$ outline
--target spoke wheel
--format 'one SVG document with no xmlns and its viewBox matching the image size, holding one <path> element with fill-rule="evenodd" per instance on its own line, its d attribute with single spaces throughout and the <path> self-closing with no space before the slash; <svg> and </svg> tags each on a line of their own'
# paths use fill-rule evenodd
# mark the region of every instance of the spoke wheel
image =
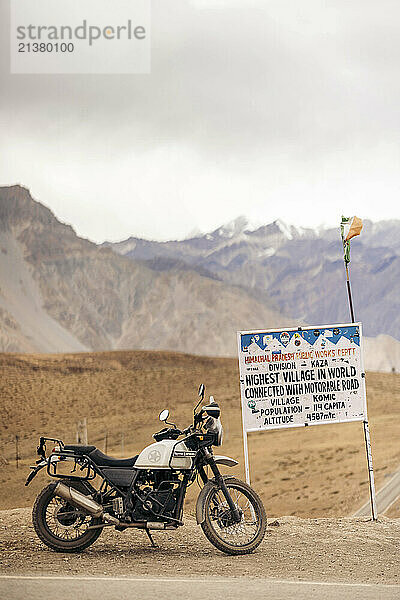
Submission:
<svg viewBox="0 0 400 600">
<path fill-rule="evenodd" d="M 71 505 L 65 500 L 53 494 L 55 486 L 54 482 L 44 488 L 35 501 L 32 516 L 33 524 L 38 537 L 48 546 L 54 550 L 62 552 L 77 552 L 81 551 L 93 543 L 102 532 L 101 528 L 91 530 L 87 527 L 100 523 L 100 519 L 96 519 Z M 87 490 L 78 482 L 66 482 L 65 483 L 77 489 L 83 493 L 88 494 Z"/>
<path fill-rule="evenodd" d="M 71 540 L 81 538 L 87 531 L 87 529 L 91 523 L 92 518 L 78 509 L 72 506 L 66 501 L 61 498 L 54 496 L 46 506 L 45 523 L 51 534 L 61 540 Z"/>
<path fill-rule="evenodd" d="M 229 554 L 246 554 L 254 551 L 264 538 L 266 526 L 266 516 L 262 501 L 250 486 L 243 482 L 233 478 L 225 481 L 230 495 L 241 517 L 240 522 L 236 522 L 221 489 L 216 486 L 212 486 L 205 499 L 204 507 L 205 517 L 202 524 L 202 528 L 207 538 L 219 549 Z"/>
</svg>

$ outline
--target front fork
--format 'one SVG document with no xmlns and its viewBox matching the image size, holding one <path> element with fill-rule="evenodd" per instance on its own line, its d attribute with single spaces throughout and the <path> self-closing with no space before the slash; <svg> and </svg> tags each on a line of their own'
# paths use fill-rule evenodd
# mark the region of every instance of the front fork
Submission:
<svg viewBox="0 0 400 600">
<path fill-rule="evenodd" d="M 206 448 L 203 449 L 206 464 L 208 464 L 215 478 L 215 482 L 221 490 L 232 513 L 235 523 L 240 523 L 242 516 L 239 510 L 233 501 L 230 495 L 224 479 L 219 470 L 214 460 L 212 453 Z M 207 478 L 203 470 L 204 469 L 200 469 L 200 475 L 204 483 L 207 483 Z"/>
</svg>

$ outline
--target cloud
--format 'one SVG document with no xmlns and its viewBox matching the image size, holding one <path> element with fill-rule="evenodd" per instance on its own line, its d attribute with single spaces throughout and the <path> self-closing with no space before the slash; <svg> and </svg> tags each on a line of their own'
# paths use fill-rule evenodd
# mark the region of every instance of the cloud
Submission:
<svg viewBox="0 0 400 600">
<path fill-rule="evenodd" d="M 115 239 L 131 233 L 160 237 L 182 236 L 195 226 L 209 228 L 242 213 L 260 219 L 281 216 L 297 221 L 330 221 L 343 210 L 336 202 L 362 204 L 372 218 L 378 218 L 377 197 L 384 216 L 400 216 L 395 201 L 399 191 L 398 158 L 399 112 L 398 57 L 400 49 L 398 30 L 399 5 L 397 1 L 343 0 L 298 2 L 294 0 L 234 2 L 199 0 L 181 3 L 159 0 L 152 3 L 152 71 L 151 75 L 111 76 L 14 76 L 8 74 L 7 53 L 3 51 L 0 104 L 2 134 L 0 175 L 2 183 L 18 180 L 29 186 L 64 218 L 75 223 L 79 231 L 99 240 L 107 235 Z M 5 4 L 1 4 L 2 39 L 7 43 Z M 90 224 L 83 216 L 96 208 L 98 214 Z"/>
</svg>

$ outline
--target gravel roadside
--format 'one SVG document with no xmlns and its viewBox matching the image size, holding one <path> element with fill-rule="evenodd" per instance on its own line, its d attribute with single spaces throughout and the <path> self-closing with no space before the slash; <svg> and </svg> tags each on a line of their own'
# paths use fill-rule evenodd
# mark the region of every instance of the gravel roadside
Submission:
<svg viewBox="0 0 400 600">
<path fill-rule="evenodd" d="M 211 545 L 190 515 L 185 518 L 185 526 L 175 532 L 153 532 L 158 548 L 152 549 L 143 531 L 128 531 L 119 533 L 111 529 L 105 530 L 95 544 L 81 554 L 73 555 L 53 552 L 46 548 L 36 536 L 31 523 L 30 508 L 0 511 L 0 574 L 15 574 L 96 575 L 209 576 L 252 577 L 356 583 L 400 584 L 400 520 L 381 517 L 376 524 L 366 518 L 318 519 L 303 519 L 295 517 L 280 517 L 277 522 L 270 522 L 264 542 L 254 554 L 238 557 L 226 556 Z"/>
</svg>

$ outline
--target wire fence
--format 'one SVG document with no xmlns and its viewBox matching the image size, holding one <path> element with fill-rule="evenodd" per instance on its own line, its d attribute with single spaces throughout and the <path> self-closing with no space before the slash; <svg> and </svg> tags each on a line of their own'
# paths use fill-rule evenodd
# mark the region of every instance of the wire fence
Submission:
<svg viewBox="0 0 400 600">
<path fill-rule="evenodd" d="M 37 458 L 36 451 L 40 435 L 51 437 L 62 440 L 66 443 L 74 444 L 75 443 L 94 445 L 105 453 L 111 452 L 116 454 L 121 457 L 125 456 L 126 452 L 134 442 L 132 434 L 126 434 L 125 430 L 118 428 L 103 428 L 100 432 L 98 426 L 94 427 L 95 431 L 90 435 L 90 421 L 85 418 L 74 423 L 63 424 L 62 428 L 58 428 L 56 434 L 54 431 L 30 432 L 26 432 L 17 434 L 11 433 L 7 435 L 3 435 L 0 441 L 0 470 L 5 467 L 10 467 L 21 468 L 21 465 L 29 461 L 33 464 Z M 49 441 L 47 451 L 50 452 L 56 443 Z"/>
</svg>

